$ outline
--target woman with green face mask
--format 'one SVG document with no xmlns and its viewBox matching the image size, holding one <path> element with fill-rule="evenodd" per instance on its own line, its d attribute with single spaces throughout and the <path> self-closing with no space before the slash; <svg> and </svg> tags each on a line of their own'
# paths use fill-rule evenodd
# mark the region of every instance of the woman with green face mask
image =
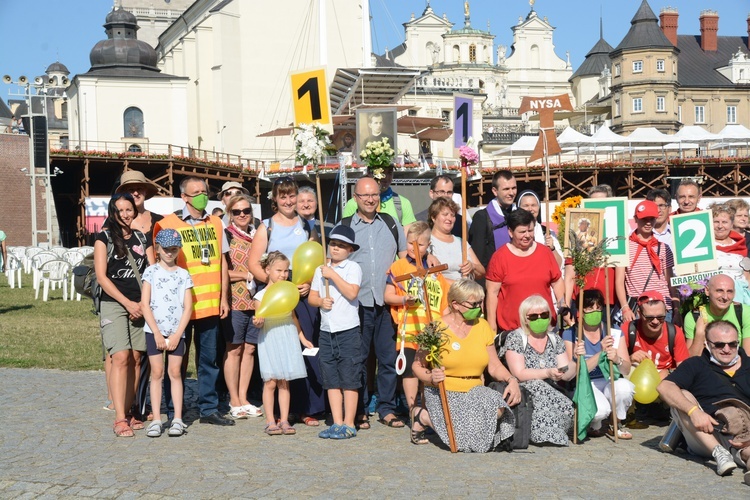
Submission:
<svg viewBox="0 0 750 500">
<path fill-rule="evenodd" d="M 411 437 L 413 444 L 426 444 L 424 433 L 427 425 L 432 427 L 446 445 L 449 441 L 437 385 L 444 380 L 458 450 L 466 452 L 485 452 L 493 450 L 504 440 L 514 434 L 514 417 L 509 407 L 518 404 L 521 399 L 518 381 L 500 362 L 494 347 L 494 335 L 487 322 L 481 316 L 484 293 L 483 288 L 471 279 L 462 278 L 452 284 L 447 295 L 449 307 L 440 319 L 441 326 L 446 327 L 447 342 L 441 355 L 442 368 L 427 370 L 425 361 L 426 351 L 418 351 L 416 359 L 412 366 L 412 371 L 425 385 L 424 398 L 427 409 L 413 408 Z M 481 378 L 486 368 L 493 380 L 509 383 L 503 394 L 485 386 Z"/>
<path fill-rule="evenodd" d="M 532 295 L 521 302 L 519 309 L 519 321 L 521 326 L 508 334 L 501 350 L 511 373 L 520 380 L 522 386 L 526 388 L 533 405 L 531 420 L 530 442 L 539 444 L 548 443 L 564 446 L 568 446 L 568 433 L 572 425 L 573 417 L 573 404 L 557 383 L 570 380 L 575 376 L 575 365 L 566 353 L 562 339 L 550 329 L 551 312 L 547 300 L 540 295 Z"/>
<path fill-rule="evenodd" d="M 623 377 L 630 372 L 631 364 L 626 344 L 622 339 L 622 332 L 616 329 L 612 329 L 612 335 L 606 335 L 606 324 L 603 320 L 604 297 L 599 290 L 585 290 L 583 297 L 583 311 L 579 318 L 583 323 L 583 344 L 577 344 L 577 325 L 564 331 L 563 338 L 567 354 L 575 361 L 577 356 L 584 356 L 597 406 L 597 412 L 590 425 L 588 436 L 593 437 L 601 436 L 608 432 L 613 433 L 613 429 L 608 425 L 602 427 L 602 423 L 611 413 L 611 385 L 609 377 L 605 377 L 600 367 L 600 361 L 607 364 L 611 360 L 623 376 L 615 381 L 616 414 L 619 420 L 624 420 L 633 400 L 635 385 Z M 621 425 L 618 425 L 618 439 L 632 440 L 632 434 Z M 606 354 L 602 360 L 601 352 Z"/>
</svg>

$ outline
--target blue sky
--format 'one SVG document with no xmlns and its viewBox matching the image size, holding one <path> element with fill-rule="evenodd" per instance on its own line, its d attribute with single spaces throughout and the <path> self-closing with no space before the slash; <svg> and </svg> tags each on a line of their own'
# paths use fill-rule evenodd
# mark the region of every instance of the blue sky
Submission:
<svg viewBox="0 0 750 500">
<path fill-rule="evenodd" d="M 89 70 L 89 52 L 96 42 L 106 37 L 102 24 L 113 2 L 109 0 L 33 0 L 0 0 L 0 33 L 4 33 L 4 41 L 0 50 L 0 75 L 9 74 L 14 80 L 22 74 L 31 77 L 43 74 L 47 66 L 58 59 L 70 69 L 71 76 Z M 642 0 L 537 0 L 534 7 L 540 16 L 545 16 L 556 29 L 554 36 L 557 54 L 563 58 L 568 50 L 574 70 L 581 63 L 585 55 L 598 39 L 600 8 L 603 19 L 605 39 L 613 46 L 617 45 L 630 27 L 629 22 Z M 676 7 L 680 13 L 678 34 L 699 34 L 699 16 L 702 9 L 713 8 L 719 11 L 719 35 L 747 36 L 747 16 L 750 11 L 750 4 L 745 0 L 649 0 L 657 17 L 661 8 L 668 6 Z M 403 23 L 408 21 L 412 12 L 419 16 L 425 8 L 426 0 L 370 0 L 373 26 L 373 51 L 380 53 L 403 42 Z M 528 0 L 470 0 L 472 27 L 485 30 L 488 20 L 496 43 L 509 46 L 512 42 L 511 26 L 517 24 L 518 16 L 526 16 L 530 9 Z M 461 27 L 463 23 L 463 0 L 432 0 L 431 5 L 438 15 L 447 14 L 449 20 Z M 7 99 L 7 90 L 1 87 L 0 94 Z"/>
</svg>

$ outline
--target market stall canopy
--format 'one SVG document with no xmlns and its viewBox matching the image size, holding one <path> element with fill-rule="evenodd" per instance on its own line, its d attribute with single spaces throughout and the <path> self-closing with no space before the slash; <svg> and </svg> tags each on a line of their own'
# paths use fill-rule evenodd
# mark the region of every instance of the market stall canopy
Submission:
<svg viewBox="0 0 750 500">
<path fill-rule="evenodd" d="M 718 135 L 707 131 L 703 128 L 697 125 L 691 126 L 684 126 L 676 133 L 672 136 L 673 140 L 688 141 L 698 143 L 705 143 L 715 141 L 721 139 Z"/>
<path fill-rule="evenodd" d="M 504 156 L 508 155 L 512 156 L 516 154 L 530 153 L 534 151 L 536 144 L 539 139 L 539 136 L 522 136 L 515 142 L 512 145 L 492 153 L 493 156 Z"/>
<path fill-rule="evenodd" d="M 673 142 L 675 137 L 664 134 L 654 127 L 638 127 L 629 135 L 625 137 L 630 145 L 646 145 L 667 144 Z"/>
<path fill-rule="evenodd" d="M 268 137 L 285 136 L 289 136 L 292 132 L 293 128 L 290 124 L 290 126 L 277 128 L 267 132 L 257 135 L 257 137 Z"/>
<path fill-rule="evenodd" d="M 744 142 L 750 140 L 750 130 L 744 126 L 739 124 L 734 125 L 728 125 L 723 128 L 718 134 L 718 139 L 725 142 L 728 141 L 739 141 Z"/>
<path fill-rule="evenodd" d="M 591 138 L 591 143 L 599 145 L 603 145 L 626 144 L 629 142 L 628 139 L 615 133 L 610 130 L 608 126 L 604 125 L 597 130 L 597 131 Z"/>
<path fill-rule="evenodd" d="M 423 139 L 442 142 L 446 140 L 452 136 L 453 130 L 449 128 L 426 128 L 413 134 L 409 137 L 416 139 Z M 401 132 L 400 128 L 398 132 Z"/>
<path fill-rule="evenodd" d="M 375 106 L 384 106 L 395 105 L 402 96 L 413 86 L 414 82 L 421 72 L 413 69 L 398 67 L 378 67 L 376 68 L 362 68 L 338 69 L 329 90 L 332 114 L 339 115 L 351 112 L 362 105 Z"/>
<path fill-rule="evenodd" d="M 570 127 L 567 127 L 557 138 L 559 146 L 572 146 L 576 147 L 581 146 L 590 145 L 592 138 L 589 136 L 581 133 Z"/>
</svg>

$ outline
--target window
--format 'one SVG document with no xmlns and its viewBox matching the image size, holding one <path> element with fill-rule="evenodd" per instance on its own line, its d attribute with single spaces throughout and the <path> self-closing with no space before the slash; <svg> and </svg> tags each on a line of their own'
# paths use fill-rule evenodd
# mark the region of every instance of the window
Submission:
<svg viewBox="0 0 750 500">
<path fill-rule="evenodd" d="M 620 100 L 618 99 L 617 98 L 614 102 L 615 105 L 614 116 L 620 116 L 621 114 Z"/>
<path fill-rule="evenodd" d="M 633 98 L 633 106 L 632 111 L 635 113 L 641 112 L 643 111 L 642 102 L 642 98 Z"/>
<path fill-rule="evenodd" d="M 678 115 L 678 121 L 681 122 L 682 122 L 682 106 L 680 105 L 678 105 L 677 113 Z"/>
<path fill-rule="evenodd" d="M 656 68 L 658 72 L 664 72 L 665 70 L 665 62 L 663 59 L 659 59 L 656 63 Z"/>
<path fill-rule="evenodd" d="M 733 105 L 731 106 L 727 106 L 727 123 L 733 124 L 736 123 L 737 113 L 737 107 Z"/>
<path fill-rule="evenodd" d="M 615 77 L 619 77 L 621 73 L 621 67 L 619 63 L 614 65 L 614 75 Z"/>
<path fill-rule="evenodd" d="M 449 110 L 442 110 L 441 113 L 442 119 L 445 121 L 450 122 L 450 117 L 451 111 Z"/>
<path fill-rule="evenodd" d="M 705 123 L 705 107 L 703 106 L 695 106 L 695 123 Z"/>
<path fill-rule="evenodd" d="M 657 112 L 661 112 L 665 111 L 665 97 L 659 96 L 656 100 L 656 110 Z"/>
<path fill-rule="evenodd" d="M 643 62 L 640 60 L 633 62 L 633 73 L 641 73 L 643 70 Z"/>
<path fill-rule="evenodd" d="M 476 45 L 472 43 L 469 47 L 469 61 L 473 63 L 477 62 L 476 61 Z"/>
<path fill-rule="evenodd" d="M 128 107 L 123 114 L 124 128 L 124 132 L 123 137 L 136 137 L 140 138 L 144 137 L 144 129 L 143 131 L 144 120 L 142 111 L 136 107 Z"/>
<path fill-rule="evenodd" d="M 141 147 L 137 144 L 131 144 L 128 148 L 128 152 L 138 153 L 143 151 L 142 150 Z"/>
</svg>

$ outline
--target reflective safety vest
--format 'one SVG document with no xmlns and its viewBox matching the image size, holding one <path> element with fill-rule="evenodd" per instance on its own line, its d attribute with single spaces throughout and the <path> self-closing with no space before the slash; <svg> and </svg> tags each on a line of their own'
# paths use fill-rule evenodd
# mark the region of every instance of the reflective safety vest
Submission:
<svg viewBox="0 0 750 500">
<path fill-rule="evenodd" d="M 210 216 L 202 221 L 193 220 L 194 225 L 184 221 L 174 214 L 170 214 L 155 224 L 154 235 L 164 228 L 171 228 L 176 230 L 180 233 L 182 240 L 182 247 L 178 255 L 177 264 L 189 272 L 194 285 L 192 289 L 193 301 L 193 308 L 191 319 L 200 319 L 213 316 L 218 316 L 220 312 L 221 293 L 222 239 L 224 235 L 222 222 L 218 217 Z M 208 249 L 209 265 L 203 264 L 201 260 L 204 249 Z"/>
</svg>

